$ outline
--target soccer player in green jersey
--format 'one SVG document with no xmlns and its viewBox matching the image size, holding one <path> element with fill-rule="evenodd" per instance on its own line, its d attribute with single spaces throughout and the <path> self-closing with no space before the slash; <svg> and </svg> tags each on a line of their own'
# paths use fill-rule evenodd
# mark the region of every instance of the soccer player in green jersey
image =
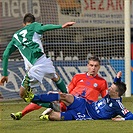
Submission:
<svg viewBox="0 0 133 133">
<path fill-rule="evenodd" d="M 52 62 L 50 58 L 47 58 L 44 52 L 41 40 L 41 37 L 45 31 L 47 31 L 57 29 L 66 28 L 71 26 L 76 22 L 68 22 L 63 25 L 59 25 L 47 24 L 45 25 L 41 23 L 35 22 L 35 18 L 33 14 L 29 13 L 28 13 L 24 16 L 23 21 L 23 23 L 24 27 L 16 32 L 13 36 L 12 39 L 5 50 L 3 54 L 2 60 L 2 64 L 3 72 L 2 77 L 0 81 L 0 84 L 4 85 L 5 82 L 8 82 L 8 70 L 7 72 L 8 66 L 8 59 L 11 54 L 17 49 L 18 49 L 23 58 L 25 66 L 25 68 L 27 72 L 21 84 L 20 91 L 20 97 L 24 99 L 29 96 L 33 88 L 39 86 L 42 82 L 43 78 L 46 77 L 52 79 L 56 84 L 59 89 L 63 92 L 67 92 L 66 86 L 65 85 L 63 81 L 56 72 Z"/>
</svg>

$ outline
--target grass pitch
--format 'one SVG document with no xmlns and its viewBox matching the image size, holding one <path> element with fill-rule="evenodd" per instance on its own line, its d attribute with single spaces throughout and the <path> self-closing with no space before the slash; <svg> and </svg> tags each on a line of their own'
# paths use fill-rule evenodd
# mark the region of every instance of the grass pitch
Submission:
<svg viewBox="0 0 133 133">
<path fill-rule="evenodd" d="M 0 133 L 133 133 L 133 121 L 126 121 L 116 122 L 109 120 L 100 120 L 80 121 L 41 121 L 39 120 L 39 116 L 44 110 L 44 108 L 42 108 L 38 110 L 32 112 L 23 117 L 21 120 L 12 120 L 11 116 L 10 118 L 10 113 L 15 112 L 21 111 L 27 104 L 22 101 L 12 101 L 8 102 L 0 102 Z M 129 110 L 133 112 L 133 96 L 129 98 L 123 98 L 123 102 L 125 106 Z"/>
</svg>

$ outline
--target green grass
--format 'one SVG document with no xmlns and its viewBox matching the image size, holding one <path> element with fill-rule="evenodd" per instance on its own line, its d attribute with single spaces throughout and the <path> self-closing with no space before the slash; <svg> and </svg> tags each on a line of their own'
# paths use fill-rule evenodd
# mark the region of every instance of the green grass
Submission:
<svg viewBox="0 0 133 133">
<path fill-rule="evenodd" d="M 44 108 L 34 111 L 28 114 L 20 120 L 15 121 L 10 117 L 10 113 L 15 112 L 17 112 L 23 109 L 26 105 L 27 104 L 21 101 L 11 101 L 9 102 L 1 102 L 0 105 L 0 133 L 133 133 L 133 121 L 126 121 L 116 122 L 109 120 L 100 120 L 80 121 L 40 121 L 38 116 L 44 111 Z M 133 97 L 129 97 L 131 98 L 125 98 L 124 97 L 123 102 L 126 108 L 133 112 Z"/>
</svg>

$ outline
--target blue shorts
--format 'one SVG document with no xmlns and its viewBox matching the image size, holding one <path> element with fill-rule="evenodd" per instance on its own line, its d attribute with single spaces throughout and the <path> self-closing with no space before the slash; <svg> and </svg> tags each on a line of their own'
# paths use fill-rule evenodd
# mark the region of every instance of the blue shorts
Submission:
<svg viewBox="0 0 133 133">
<path fill-rule="evenodd" d="M 86 105 L 87 103 L 85 99 L 77 97 L 74 96 L 74 102 L 69 106 L 67 106 L 67 111 L 65 112 L 61 112 L 61 120 L 88 120 L 92 119 L 89 115 L 86 110 Z"/>
</svg>

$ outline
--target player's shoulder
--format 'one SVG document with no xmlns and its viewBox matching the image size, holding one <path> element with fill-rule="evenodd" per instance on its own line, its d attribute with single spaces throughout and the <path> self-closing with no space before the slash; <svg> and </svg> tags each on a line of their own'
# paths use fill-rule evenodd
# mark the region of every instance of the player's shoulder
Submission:
<svg viewBox="0 0 133 133">
<path fill-rule="evenodd" d="M 18 30 L 13 34 L 17 34 L 22 31 L 23 28 L 22 28 Z"/>
<path fill-rule="evenodd" d="M 73 79 L 80 80 L 78 79 L 82 79 L 87 76 L 86 75 L 85 73 L 78 73 L 74 75 L 73 78 Z"/>
<path fill-rule="evenodd" d="M 33 29 L 37 28 L 41 26 L 41 23 L 37 22 L 34 22 L 25 27 L 27 29 Z"/>
<path fill-rule="evenodd" d="M 104 78 L 97 74 L 96 77 L 97 79 L 101 80 L 106 81 Z"/>
<path fill-rule="evenodd" d="M 41 25 L 42 23 L 37 22 L 33 22 L 32 25 Z"/>
<path fill-rule="evenodd" d="M 121 98 L 114 99 L 110 98 L 112 103 L 113 103 L 113 105 L 117 107 L 124 108 L 124 107 L 122 103 L 122 98 L 120 97 Z"/>
<path fill-rule="evenodd" d="M 26 29 L 26 25 L 25 27 L 23 27 L 18 30 L 14 33 L 15 34 L 13 35 L 18 34 L 22 31 Z"/>
<path fill-rule="evenodd" d="M 84 76 L 87 74 L 85 73 L 78 73 L 74 75 L 75 77 Z"/>
</svg>

